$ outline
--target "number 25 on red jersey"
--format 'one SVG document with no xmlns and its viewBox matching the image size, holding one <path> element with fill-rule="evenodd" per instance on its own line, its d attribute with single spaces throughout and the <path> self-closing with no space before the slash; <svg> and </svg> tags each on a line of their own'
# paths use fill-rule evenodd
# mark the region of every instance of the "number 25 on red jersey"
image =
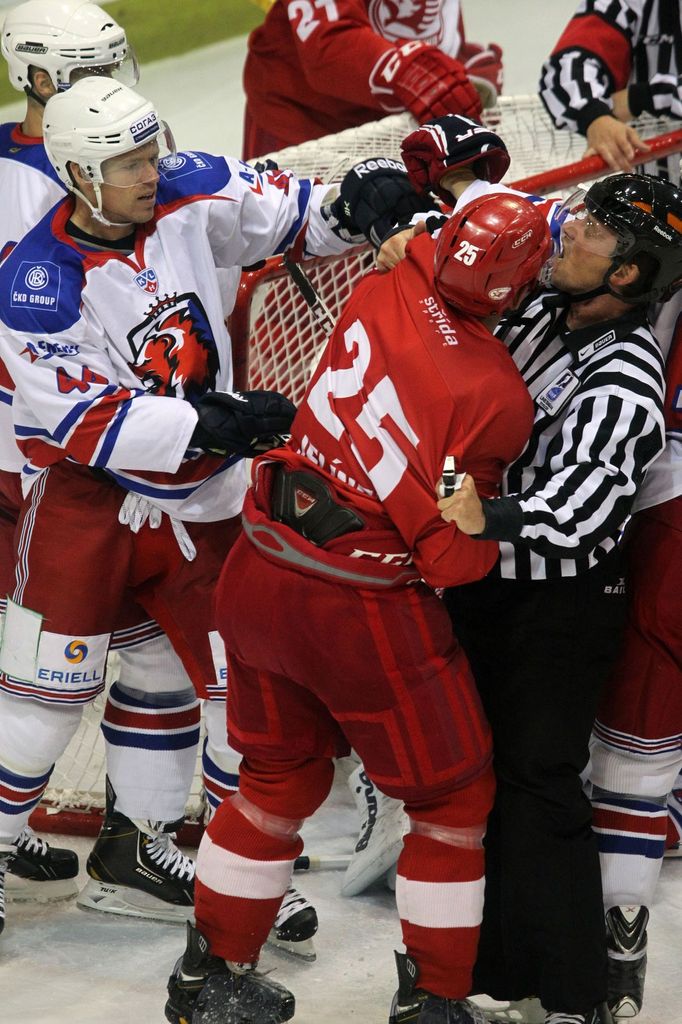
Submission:
<svg viewBox="0 0 682 1024">
<path fill-rule="evenodd" d="M 350 367 L 342 369 L 326 368 L 309 392 L 307 402 L 310 410 L 321 425 L 338 441 L 347 430 L 350 437 L 350 447 L 359 464 L 371 481 L 379 499 L 383 501 L 397 487 L 408 466 L 408 459 L 403 450 L 409 446 L 416 448 L 420 439 L 408 421 L 393 383 L 386 373 L 372 385 L 370 366 L 372 354 L 370 340 L 359 318 L 346 330 L 343 337 L 346 350 L 350 352 L 356 347 L 356 354 Z M 367 398 L 352 423 L 343 423 L 331 405 L 331 397 L 336 408 L 343 399 L 353 397 L 366 390 Z M 367 462 L 374 447 L 370 442 L 378 442 L 382 450 L 379 460 L 368 466 Z M 385 427 L 388 420 L 395 428 L 392 433 Z M 395 437 L 396 431 L 402 437 L 400 446 Z"/>
</svg>

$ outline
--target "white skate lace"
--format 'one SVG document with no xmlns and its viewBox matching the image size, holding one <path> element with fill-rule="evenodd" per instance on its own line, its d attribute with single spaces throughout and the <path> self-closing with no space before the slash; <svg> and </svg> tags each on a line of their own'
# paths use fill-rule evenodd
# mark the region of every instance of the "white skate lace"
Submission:
<svg viewBox="0 0 682 1024">
<path fill-rule="evenodd" d="M 36 835 L 29 826 L 25 826 L 13 843 L 19 851 L 36 854 L 42 857 L 47 857 L 49 852 L 49 847 L 46 841 Z"/>
<path fill-rule="evenodd" d="M 290 887 L 286 892 L 276 918 L 274 927 L 279 928 L 298 912 L 312 906 L 306 898 L 294 888 Z"/>
<path fill-rule="evenodd" d="M 559 1012 L 551 1012 L 546 1015 L 545 1024 L 586 1024 L 587 1019 L 585 1015 L 579 1014 L 576 1015 Z"/>
<path fill-rule="evenodd" d="M 183 854 L 175 845 L 173 841 L 174 837 L 173 833 L 165 833 L 161 832 L 151 838 L 145 845 L 145 849 L 151 860 L 163 870 L 182 880 L 193 881 L 195 874 L 195 863 L 191 858 Z"/>
</svg>

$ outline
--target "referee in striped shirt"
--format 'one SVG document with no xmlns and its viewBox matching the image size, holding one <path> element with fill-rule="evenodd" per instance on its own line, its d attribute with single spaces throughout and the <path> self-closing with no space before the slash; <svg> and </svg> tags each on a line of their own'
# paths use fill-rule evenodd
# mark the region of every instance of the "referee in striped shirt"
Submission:
<svg viewBox="0 0 682 1024">
<path fill-rule="evenodd" d="M 633 157 L 637 151 L 645 153 L 648 147 L 628 122 L 644 113 L 682 119 L 682 3 L 678 0 L 583 0 L 541 70 L 539 89 L 540 97 L 555 125 L 586 136 L 589 151 L 598 153 L 612 169 L 630 171 Z M 668 159 L 645 165 L 645 171 L 679 182 L 680 156 L 676 154 Z"/>
<path fill-rule="evenodd" d="M 498 327 L 537 406 L 533 430 L 524 454 L 508 468 L 501 498 L 481 501 L 469 476 L 458 492 L 438 502 L 442 514 L 469 535 L 500 541 L 500 562 L 485 580 L 445 592 L 456 634 L 469 657 L 493 731 L 498 793 L 486 840 L 486 898 L 474 989 L 500 999 L 540 998 L 550 1024 L 597 1024 L 606 996 L 607 958 L 598 851 L 591 829 L 591 810 L 579 779 L 588 759 L 588 743 L 600 691 L 620 645 L 625 609 L 619 538 L 644 473 L 664 447 L 663 358 L 646 316 L 649 304 L 667 297 L 682 278 L 682 195 L 669 181 L 622 173 L 578 193 L 561 209 L 562 245 L 550 268 L 552 291 L 540 291 Z"/>
</svg>

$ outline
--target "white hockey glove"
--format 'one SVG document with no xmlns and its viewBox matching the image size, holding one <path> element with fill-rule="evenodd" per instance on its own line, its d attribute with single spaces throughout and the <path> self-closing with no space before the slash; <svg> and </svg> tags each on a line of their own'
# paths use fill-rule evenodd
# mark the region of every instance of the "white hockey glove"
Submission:
<svg viewBox="0 0 682 1024">
<path fill-rule="evenodd" d="M 156 506 L 140 495 L 134 492 L 128 492 L 119 511 L 119 521 L 123 526 L 128 526 L 132 533 L 137 534 L 146 522 L 151 529 L 159 529 L 164 513 Z M 172 529 L 181 552 L 187 561 L 193 561 L 197 554 L 196 549 L 182 521 L 173 517 L 169 516 Z"/>
</svg>

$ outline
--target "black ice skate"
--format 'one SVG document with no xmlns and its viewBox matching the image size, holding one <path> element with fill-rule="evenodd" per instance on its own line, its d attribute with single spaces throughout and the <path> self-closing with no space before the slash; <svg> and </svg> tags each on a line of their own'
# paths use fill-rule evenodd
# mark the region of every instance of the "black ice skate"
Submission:
<svg viewBox="0 0 682 1024">
<path fill-rule="evenodd" d="M 615 906 L 606 913 L 608 960 L 608 1005 L 614 1021 L 627 1020 L 638 1015 L 642 1007 L 647 958 L 647 927 L 649 912 L 645 906 Z"/>
<path fill-rule="evenodd" d="M 267 944 L 308 961 L 313 961 L 317 958 L 312 939 L 318 928 L 318 919 L 315 909 L 305 897 L 291 886 L 285 894 L 273 927 L 267 939 Z"/>
<path fill-rule="evenodd" d="M 79 867 L 77 854 L 73 851 L 52 846 L 36 835 L 30 827 L 26 826 L 14 842 L 12 851 L 7 858 L 5 881 L 5 898 L 8 903 L 27 901 L 44 903 L 71 898 L 78 893 L 77 879 Z"/>
<path fill-rule="evenodd" d="M 294 1016 L 295 997 L 283 986 L 256 971 L 255 965 L 233 964 L 211 955 L 207 941 L 195 927 L 187 922 L 187 945 L 184 955 L 177 963 L 168 983 L 168 998 L 165 1008 L 166 1019 L 173 1024 L 283 1024 Z"/>
<path fill-rule="evenodd" d="M 487 1024 L 486 1018 L 479 1008 L 467 1000 L 458 1000 L 437 996 L 417 987 L 419 973 L 417 965 L 409 955 L 395 952 L 399 981 L 398 990 L 393 998 L 388 1024 Z"/>
<path fill-rule="evenodd" d="M 107 809 L 103 826 L 87 861 L 86 868 L 90 880 L 77 899 L 78 907 L 119 915 L 185 923 L 193 914 L 195 864 L 179 850 L 173 842 L 182 821 L 167 824 L 156 822 L 135 823 L 119 812 L 114 811 L 115 795 L 107 779 Z"/>
</svg>

